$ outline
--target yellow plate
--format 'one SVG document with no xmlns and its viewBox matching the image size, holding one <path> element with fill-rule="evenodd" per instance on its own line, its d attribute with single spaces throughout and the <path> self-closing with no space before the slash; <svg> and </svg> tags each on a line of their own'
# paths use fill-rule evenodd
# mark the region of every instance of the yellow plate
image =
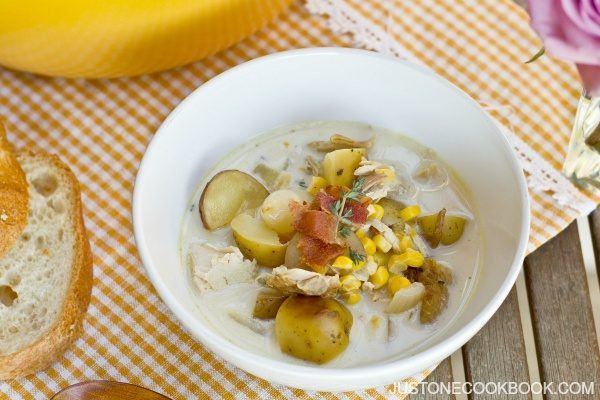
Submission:
<svg viewBox="0 0 600 400">
<path fill-rule="evenodd" d="M 75 77 L 110 77 L 141 74 L 162 70 L 185 64 L 215 53 L 242 39 L 265 25 L 289 4 L 290 0 L 55 0 L 20 0 L 3 2 L 0 14 L 0 64 L 12 68 L 48 75 Z"/>
</svg>

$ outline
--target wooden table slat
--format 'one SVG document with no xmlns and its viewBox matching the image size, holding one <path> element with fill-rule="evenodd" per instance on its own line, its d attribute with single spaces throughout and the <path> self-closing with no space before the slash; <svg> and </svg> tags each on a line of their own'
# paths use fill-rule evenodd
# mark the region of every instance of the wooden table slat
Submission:
<svg viewBox="0 0 600 400">
<path fill-rule="evenodd" d="M 594 249 L 596 263 L 596 267 L 598 272 L 598 276 L 600 279 L 600 210 L 598 209 L 589 216 L 590 228 L 592 236 L 592 240 Z"/>
<path fill-rule="evenodd" d="M 424 382 L 430 383 L 432 382 L 444 384 L 450 384 L 453 380 L 451 363 L 449 358 L 447 358 L 439 364 L 439 365 L 427 378 Z M 409 395 L 406 400 L 453 400 L 454 396 L 447 394 L 435 393 L 437 394 L 425 393 L 417 393 L 419 394 Z"/>
<path fill-rule="evenodd" d="M 514 287 L 501 307 L 479 333 L 463 347 L 463 356 L 466 373 L 466 380 L 470 382 L 529 382 L 529 376 L 517 295 Z M 468 398 L 475 400 L 494 399 L 531 399 L 530 395 L 474 394 Z"/>
<path fill-rule="evenodd" d="M 576 223 L 573 223 L 563 232 L 528 257 L 525 264 L 526 279 L 539 361 L 541 380 L 547 382 L 600 382 L 600 356 L 590 303 L 585 270 L 582 257 Z M 562 395 L 547 393 L 545 399 L 551 399 L 567 398 Z M 578 396 L 570 394 L 568 398 L 591 398 L 588 396 Z"/>
</svg>

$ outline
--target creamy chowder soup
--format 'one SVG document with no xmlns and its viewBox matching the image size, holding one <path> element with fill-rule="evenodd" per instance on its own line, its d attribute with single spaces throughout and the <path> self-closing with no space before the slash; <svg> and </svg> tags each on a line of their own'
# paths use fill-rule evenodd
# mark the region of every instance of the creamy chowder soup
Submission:
<svg viewBox="0 0 600 400">
<path fill-rule="evenodd" d="M 238 346 L 277 359 L 301 363 L 326 364 L 329 368 L 363 365 L 393 357 L 415 354 L 452 323 L 473 290 L 479 268 L 482 241 L 476 211 L 467 190 L 453 171 L 431 150 L 400 134 L 356 122 L 307 122 L 275 129 L 241 144 L 222 160 L 199 182 L 183 222 L 181 244 L 182 261 L 198 306 L 197 312 L 218 333 Z"/>
</svg>

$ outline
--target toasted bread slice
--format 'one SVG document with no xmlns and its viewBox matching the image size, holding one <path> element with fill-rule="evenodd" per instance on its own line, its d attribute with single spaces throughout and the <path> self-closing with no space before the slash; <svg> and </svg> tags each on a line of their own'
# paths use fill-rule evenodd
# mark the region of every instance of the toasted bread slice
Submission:
<svg viewBox="0 0 600 400">
<path fill-rule="evenodd" d="M 55 156 L 44 154 L 18 153 L 17 158 L 26 175 L 30 193 L 28 222 L 22 234 L 6 255 L 0 259 L 0 379 L 8 379 L 28 375 L 45 368 L 58 358 L 82 332 L 82 321 L 90 299 L 92 283 L 92 256 L 82 217 L 79 185 L 73 173 Z"/>
<path fill-rule="evenodd" d="M 0 120 L 0 257 L 6 254 L 21 234 L 27 222 L 28 210 L 28 202 L 29 196 L 27 183 L 24 172 L 17 161 L 10 145 L 7 140 L 5 131 L 2 123 Z"/>
</svg>

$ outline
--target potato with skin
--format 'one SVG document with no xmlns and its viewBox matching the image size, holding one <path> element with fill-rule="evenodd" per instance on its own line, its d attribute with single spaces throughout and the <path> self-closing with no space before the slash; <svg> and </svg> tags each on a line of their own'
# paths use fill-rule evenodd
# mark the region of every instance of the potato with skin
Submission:
<svg viewBox="0 0 600 400">
<path fill-rule="evenodd" d="M 248 174 L 237 170 L 224 170 L 215 175 L 206 186 L 201 196 L 199 203 L 200 215 L 205 228 L 211 230 L 217 229 L 228 224 L 233 220 L 235 216 L 246 210 L 258 208 L 269 194 L 266 188 L 254 178 Z"/>
<path fill-rule="evenodd" d="M 436 214 L 429 215 L 418 218 L 418 224 L 421 229 L 424 238 L 431 247 L 435 248 L 439 246 L 441 239 L 446 209 L 442 209 L 441 211 Z"/>
<path fill-rule="evenodd" d="M 281 243 L 276 232 L 272 230 L 261 220 L 255 218 L 247 214 L 238 214 L 231 222 L 231 227 L 234 238 L 240 250 L 245 257 L 249 259 L 256 259 L 258 264 L 268 267 L 277 267 L 284 263 L 287 245 Z"/>
<path fill-rule="evenodd" d="M 425 216 L 419 218 L 418 223 L 425 239 L 433 248 L 437 247 L 440 243 L 443 245 L 450 245 L 456 243 L 462 236 L 466 224 L 466 220 L 464 217 L 456 216 L 450 216 L 446 214 L 446 210 L 442 209 L 439 213 Z"/>
<path fill-rule="evenodd" d="M 258 294 L 255 302 L 255 306 L 253 312 L 253 317 L 261 319 L 271 319 L 275 318 L 280 307 L 285 300 L 289 296 L 275 290 L 264 290 Z"/>
<path fill-rule="evenodd" d="M 350 149 L 344 149 L 336 150 L 326 154 L 323 161 L 323 176 L 329 183 L 331 185 L 351 187 L 354 177 L 354 172 L 358 167 L 362 157 L 366 155 L 366 149 L 362 148 L 354 148 Z"/>
<path fill-rule="evenodd" d="M 334 299 L 299 295 L 294 295 L 285 300 L 279 309 L 276 317 L 275 326 L 276 336 L 281 349 L 285 353 L 301 359 L 320 364 L 327 362 L 339 355 L 347 348 L 349 341 L 349 335 L 353 320 L 352 315 L 345 306 Z"/>
<path fill-rule="evenodd" d="M 450 216 L 446 215 L 444 221 L 442 230 L 441 243 L 444 245 L 449 245 L 453 244 L 459 240 L 462 236 L 466 223 L 466 219 L 462 217 L 458 216 Z"/>
</svg>

